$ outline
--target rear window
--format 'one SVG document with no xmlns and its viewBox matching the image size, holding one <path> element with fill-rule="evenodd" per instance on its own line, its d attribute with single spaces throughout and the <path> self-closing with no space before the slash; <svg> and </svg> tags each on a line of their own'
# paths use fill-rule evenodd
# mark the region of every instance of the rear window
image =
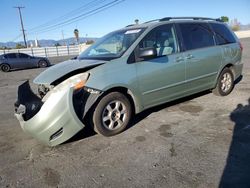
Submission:
<svg viewBox="0 0 250 188">
<path fill-rule="evenodd" d="M 201 23 L 183 23 L 179 24 L 183 40 L 184 44 L 186 50 L 190 50 L 207 47 L 214 46 L 215 44 L 212 31 L 210 29 L 208 25 L 209 24 Z"/>
<path fill-rule="evenodd" d="M 231 43 L 235 43 L 236 41 L 236 40 L 231 32 L 226 26 L 222 24 L 210 23 L 210 24 L 213 29 L 215 33 L 216 39 L 216 41 L 218 45 L 222 45 Z"/>
</svg>

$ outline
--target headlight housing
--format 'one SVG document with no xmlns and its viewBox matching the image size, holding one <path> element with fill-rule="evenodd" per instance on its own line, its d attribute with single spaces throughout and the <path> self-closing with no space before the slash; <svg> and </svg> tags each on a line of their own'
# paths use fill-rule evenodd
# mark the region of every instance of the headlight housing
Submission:
<svg viewBox="0 0 250 188">
<path fill-rule="evenodd" d="M 65 80 L 56 86 L 47 93 L 42 100 L 42 101 L 46 101 L 51 95 L 51 94 L 64 91 L 67 89 L 72 88 L 73 86 L 74 90 L 77 90 L 83 88 L 89 77 L 89 73 L 82 73 L 75 75 Z"/>
</svg>

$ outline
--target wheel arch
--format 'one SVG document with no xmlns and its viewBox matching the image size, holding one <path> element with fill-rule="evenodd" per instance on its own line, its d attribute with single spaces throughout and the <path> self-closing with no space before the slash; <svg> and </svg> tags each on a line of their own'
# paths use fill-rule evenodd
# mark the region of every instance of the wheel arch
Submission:
<svg viewBox="0 0 250 188">
<path fill-rule="evenodd" d="M 219 77 L 224 69 L 227 68 L 229 68 L 232 72 L 235 80 L 235 74 L 234 65 L 231 63 L 227 63 L 229 64 L 224 65 L 220 70 L 218 73 L 215 81 L 216 81 L 213 88 L 215 88 L 218 81 Z"/>
<path fill-rule="evenodd" d="M 235 74 L 236 76 L 234 65 L 232 63 L 228 63 L 230 64 L 225 65 L 221 71 L 220 73 L 220 75 L 222 71 L 226 68 L 229 68 L 232 72 L 235 80 Z"/>
<path fill-rule="evenodd" d="M 215 86 L 212 90 L 213 93 L 218 96 L 225 96 L 231 93 L 234 87 L 235 83 L 235 74 L 234 65 L 229 63 L 227 64 L 222 68 L 217 77 Z M 225 71 L 228 72 L 230 71 L 232 75 L 232 82 L 230 82 L 231 84 L 229 89 L 225 91 L 221 91 L 223 90 L 219 84 L 220 83 L 220 79 L 221 75 L 225 74 Z M 223 78 L 224 80 L 224 77 Z"/>
<path fill-rule="evenodd" d="M 126 87 L 122 86 L 115 86 L 113 87 L 108 89 L 103 92 L 102 96 L 104 96 L 112 92 L 119 92 L 123 94 L 127 97 L 131 104 L 132 108 L 132 112 L 136 114 L 140 112 L 142 109 L 139 101 L 135 95 L 132 91 L 132 90 Z"/>
</svg>

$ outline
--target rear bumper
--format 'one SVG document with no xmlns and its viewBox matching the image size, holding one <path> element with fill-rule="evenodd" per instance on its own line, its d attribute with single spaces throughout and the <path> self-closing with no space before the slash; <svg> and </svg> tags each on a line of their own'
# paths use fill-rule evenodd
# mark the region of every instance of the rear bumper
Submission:
<svg viewBox="0 0 250 188">
<path fill-rule="evenodd" d="M 243 69 L 243 65 L 241 62 L 240 64 L 236 64 L 234 67 L 235 75 L 235 80 L 239 79 L 242 75 Z"/>
<path fill-rule="evenodd" d="M 18 119 L 23 130 L 42 142 L 50 146 L 54 146 L 64 142 L 70 138 L 78 132 L 84 127 L 84 124 L 80 121 L 75 112 L 73 102 L 73 88 L 68 89 L 52 93 L 50 97 L 43 103 L 36 98 L 30 100 L 27 98 L 27 81 L 23 85 L 19 86 L 18 93 L 18 101 L 16 104 L 16 111 L 15 115 L 17 119 Z M 34 95 L 30 88 L 28 84 L 29 93 Z M 26 97 L 25 98 L 23 93 L 26 93 Z M 26 87 L 22 86 L 26 84 Z M 26 91 L 23 90 L 26 89 Z"/>
</svg>

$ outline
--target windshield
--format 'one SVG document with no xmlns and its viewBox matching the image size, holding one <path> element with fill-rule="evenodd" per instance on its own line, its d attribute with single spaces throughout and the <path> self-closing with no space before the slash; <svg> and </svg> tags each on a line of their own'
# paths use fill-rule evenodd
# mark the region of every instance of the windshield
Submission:
<svg viewBox="0 0 250 188">
<path fill-rule="evenodd" d="M 133 29 L 121 30 L 108 34 L 97 41 L 96 43 L 89 47 L 89 48 L 79 55 L 79 59 L 93 59 L 110 60 L 121 57 L 140 35 L 145 29 L 144 28 L 141 28 L 137 29 Z"/>
</svg>

